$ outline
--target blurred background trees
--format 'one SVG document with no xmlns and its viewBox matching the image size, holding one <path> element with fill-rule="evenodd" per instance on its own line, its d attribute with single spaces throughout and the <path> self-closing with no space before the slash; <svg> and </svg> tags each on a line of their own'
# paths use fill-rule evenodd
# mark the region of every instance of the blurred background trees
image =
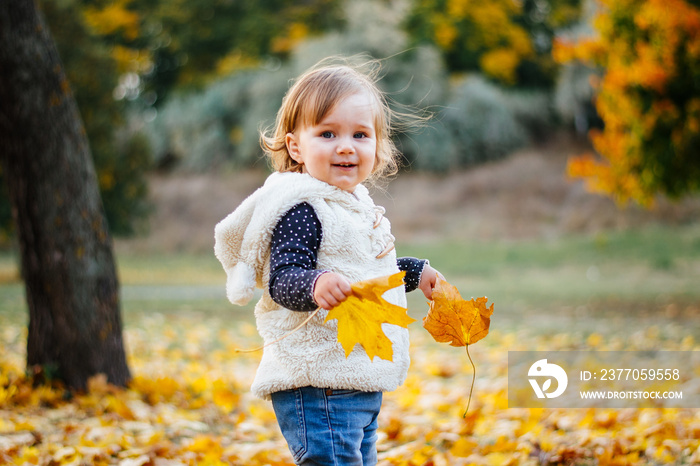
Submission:
<svg viewBox="0 0 700 466">
<path fill-rule="evenodd" d="M 672 8 L 655 0 L 606 0 L 600 5 L 593 0 L 495 0 L 487 3 L 459 0 L 313 0 L 306 1 L 182 0 L 41 0 L 41 5 L 58 46 L 87 129 L 110 227 L 115 234 L 135 233 L 148 212 L 146 175 L 151 169 L 204 171 L 232 167 L 265 166 L 258 145 L 258 127 L 271 122 L 291 79 L 321 58 L 334 54 L 364 54 L 385 60 L 383 86 L 395 103 L 429 111 L 435 116 L 420 132 L 396 135 L 409 167 L 416 170 L 445 171 L 500 158 L 530 142 L 544 139 L 562 128 L 586 134 L 591 130 L 598 155 L 572 162 L 572 173 L 592 176 L 599 190 L 645 203 L 657 193 L 678 196 L 698 189 L 698 52 L 697 1 L 675 0 Z M 7 232 L 10 212 L 0 190 L 0 221 Z M 580 41 L 577 48 L 552 45 Z"/>
<path fill-rule="evenodd" d="M 552 106 L 552 97 L 555 87 L 553 73 L 544 84 L 529 85 L 526 78 L 507 83 L 497 74 L 483 72 L 477 64 L 467 69 L 461 61 L 453 65 L 446 57 L 447 51 L 440 48 L 430 39 L 416 35 L 423 30 L 412 25 L 412 18 L 422 17 L 426 5 L 403 1 L 392 2 L 360 0 L 341 4 L 342 19 L 331 29 L 310 33 L 299 40 L 285 56 L 268 55 L 259 59 L 259 67 L 247 67 L 213 78 L 205 88 L 174 96 L 158 108 L 158 118 L 144 124 L 153 148 L 155 165 L 176 165 L 190 169 L 202 170 L 222 163 L 239 167 L 261 162 L 257 130 L 261 122 L 270 124 L 291 79 L 323 57 L 336 54 L 351 55 L 363 53 L 374 57 L 385 58 L 384 77 L 380 83 L 396 104 L 430 110 L 436 117 L 419 133 L 398 135 L 400 147 L 412 168 L 443 171 L 499 158 L 551 130 L 557 119 Z M 494 7 L 494 15 L 507 22 L 497 27 L 511 26 L 518 32 L 510 35 L 511 42 L 495 41 L 481 46 L 479 54 L 500 53 L 519 36 L 531 44 L 530 33 L 507 16 L 504 5 Z M 517 76 L 516 65 L 507 74 Z M 436 14 L 442 6 L 436 3 L 433 9 Z M 505 65 L 512 61 L 494 60 Z"/>
<path fill-rule="evenodd" d="M 551 88 L 556 80 L 557 68 L 551 57 L 551 47 L 555 31 L 576 23 L 580 15 L 580 0 L 526 0 L 520 3 L 509 0 L 496 0 L 488 2 L 475 2 L 467 0 L 415 0 L 405 23 L 414 43 L 430 43 L 438 48 L 451 72 L 469 71 L 482 72 L 492 79 L 504 85 L 543 88 Z"/>
</svg>

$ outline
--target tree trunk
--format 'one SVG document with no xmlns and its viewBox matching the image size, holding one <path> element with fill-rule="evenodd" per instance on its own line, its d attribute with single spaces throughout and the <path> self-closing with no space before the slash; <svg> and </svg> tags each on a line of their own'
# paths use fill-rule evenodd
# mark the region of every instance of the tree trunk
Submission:
<svg viewBox="0 0 700 466">
<path fill-rule="evenodd" d="M 34 0 L 1 0 L 0 5 L 0 165 L 8 186 L 20 247 L 22 276 L 24 280 L 29 311 L 29 327 L 27 347 L 27 367 L 62 379 L 69 387 L 81 390 L 86 388 L 88 378 L 99 373 L 106 374 L 109 382 L 118 385 L 125 385 L 131 377 L 123 348 L 118 286 L 111 240 L 105 218 L 86 134 L 54 43 Z"/>
</svg>

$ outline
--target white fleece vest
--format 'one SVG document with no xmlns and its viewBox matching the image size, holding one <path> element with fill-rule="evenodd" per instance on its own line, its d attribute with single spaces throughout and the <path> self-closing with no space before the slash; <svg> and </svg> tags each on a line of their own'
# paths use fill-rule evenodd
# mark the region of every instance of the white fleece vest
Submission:
<svg viewBox="0 0 700 466">
<path fill-rule="evenodd" d="M 251 300 L 255 287 L 262 288 L 263 294 L 255 309 L 257 327 L 266 344 L 280 338 L 299 325 L 310 314 L 286 309 L 273 301 L 269 293 L 270 242 L 275 226 L 291 208 L 302 202 L 307 202 L 313 207 L 322 225 L 322 239 L 318 253 L 317 269 L 337 272 L 352 282 L 398 273 L 395 251 L 377 258 L 393 241 L 388 220 L 382 216 L 384 209 L 375 205 L 364 186 L 359 184 L 352 194 L 302 173 L 274 173 L 232 213 L 215 227 L 215 254 L 227 273 L 227 297 L 232 303 L 242 305 Z M 393 391 L 405 380 L 409 364 L 407 329 L 389 324 L 382 324 L 383 330 L 393 344 L 393 362 L 376 357 L 371 361 L 362 347 L 357 344 L 347 359 L 337 339 L 337 320 L 324 323 L 327 311 L 322 309 L 311 321 L 291 335 L 265 348 L 252 388 L 254 395 L 267 400 L 272 392 L 307 386 L 338 389 L 356 389 L 366 391 Z M 406 307 L 405 291 L 403 286 L 387 291 L 383 296 L 389 302 Z"/>
</svg>

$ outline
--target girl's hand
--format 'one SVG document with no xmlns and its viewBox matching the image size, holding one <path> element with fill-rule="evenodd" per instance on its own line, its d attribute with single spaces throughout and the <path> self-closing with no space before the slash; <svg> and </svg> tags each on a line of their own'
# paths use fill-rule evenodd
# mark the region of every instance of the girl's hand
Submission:
<svg viewBox="0 0 700 466">
<path fill-rule="evenodd" d="M 430 266 L 431 265 L 426 264 L 421 275 L 421 278 L 419 283 L 419 287 L 425 296 L 428 300 L 432 300 L 432 291 L 435 286 L 438 275 L 443 279 L 445 278 L 436 270 Z"/>
<path fill-rule="evenodd" d="M 329 310 L 341 303 L 352 294 L 351 286 L 347 279 L 336 273 L 328 272 L 319 276 L 315 285 L 313 295 L 315 302 L 324 309 Z"/>
</svg>

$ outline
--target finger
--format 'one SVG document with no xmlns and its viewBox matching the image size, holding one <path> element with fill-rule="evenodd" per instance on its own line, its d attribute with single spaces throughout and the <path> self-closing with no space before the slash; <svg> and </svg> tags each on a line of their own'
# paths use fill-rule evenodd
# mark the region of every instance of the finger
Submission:
<svg viewBox="0 0 700 466">
<path fill-rule="evenodd" d="M 315 301 L 318 306 L 324 309 L 328 310 L 330 309 L 329 304 L 324 298 L 317 296 L 315 296 Z"/>
<path fill-rule="evenodd" d="M 348 296 L 343 289 L 340 283 L 338 285 L 330 290 L 331 292 L 332 297 L 337 301 L 335 305 L 336 305 L 345 300 Z"/>
<path fill-rule="evenodd" d="M 323 300 L 316 300 L 316 303 L 318 307 L 326 310 L 329 310 L 328 304 Z"/>
<path fill-rule="evenodd" d="M 331 296 L 330 296 L 326 298 L 321 298 L 318 303 L 323 309 L 330 310 L 338 304 L 337 300 Z"/>
<path fill-rule="evenodd" d="M 324 309 L 329 310 L 334 306 L 332 302 L 333 298 L 331 293 L 327 290 L 316 289 L 314 293 L 314 300 L 318 306 Z"/>
<path fill-rule="evenodd" d="M 350 284 L 347 280 L 343 279 L 343 280 L 339 282 L 339 288 L 346 298 L 352 294 L 352 288 Z"/>
<path fill-rule="evenodd" d="M 426 287 L 426 288 L 421 291 L 423 291 L 425 296 L 428 300 L 432 300 L 432 288 L 430 287 Z"/>
</svg>

